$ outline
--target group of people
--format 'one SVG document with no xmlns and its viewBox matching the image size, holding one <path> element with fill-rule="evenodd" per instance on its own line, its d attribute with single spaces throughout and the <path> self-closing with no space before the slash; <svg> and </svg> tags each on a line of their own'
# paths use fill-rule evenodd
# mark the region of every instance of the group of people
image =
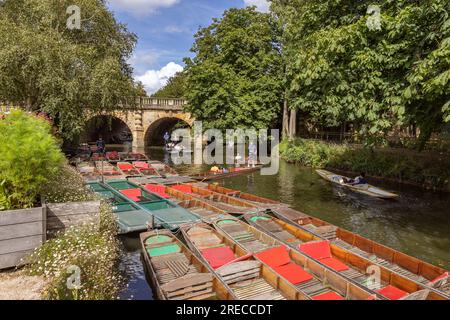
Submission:
<svg viewBox="0 0 450 320">
<path fill-rule="evenodd" d="M 361 185 L 366 184 L 368 183 L 365 177 L 366 177 L 366 174 L 363 172 L 361 172 L 361 174 L 353 179 L 342 177 L 341 184 L 351 185 L 355 186 L 356 185 Z"/>
</svg>

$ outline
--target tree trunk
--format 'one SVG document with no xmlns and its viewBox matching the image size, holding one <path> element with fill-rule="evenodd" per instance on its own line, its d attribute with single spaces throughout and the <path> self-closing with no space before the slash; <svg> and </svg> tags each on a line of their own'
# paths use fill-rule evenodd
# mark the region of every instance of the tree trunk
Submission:
<svg viewBox="0 0 450 320">
<path fill-rule="evenodd" d="M 289 137 L 289 115 L 288 102 L 286 97 L 285 96 L 283 110 L 282 130 L 282 135 L 283 139 L 285 139 Z"/>
<path fill-rule="evenodd" d="M 289 131 L 289 139 L 292 140 L 295 138 L 297 129 L 296 127 L 297 125 L 297 110 L 292 108 L 290 116 Z"/>
</svg>

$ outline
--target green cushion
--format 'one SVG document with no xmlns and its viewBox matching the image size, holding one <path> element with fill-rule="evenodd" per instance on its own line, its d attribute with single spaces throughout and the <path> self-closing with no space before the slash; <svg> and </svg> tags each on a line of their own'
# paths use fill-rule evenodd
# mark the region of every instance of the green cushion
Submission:
<svg viewBox="0 0 450 320">
<path fill-rule="evenodd" d="M 171 241 L 171 237 L 164 235 L 156 235 L 158 236 L 154 236 L 147 238 L 145 243 L 148 244 L 164 243 L 165 242 Z"/>
<path fill-rule="evenodd" d="M 270 220 L 270 218 L 258 216 L 255 216 L 249 219 L 253 222 L 262 221 L 266 221 Z"/>
<path fill-rule="evenodd" d="M 150 256 L 153 257 L 165 255 L 173 253 L 176 253 L 181 252 L 181 249 L 179 245 L 177 244 L 169 244 L 171 245 L 160 246 L 162 247 L 151 248 L 147 248 L 147 251 Z"/>
<path fill-rule="evenodd" d="M 221 225 L 234 224 L 238 223 L 234 220 L 222 220 L 220 221 L 216 224 Z"/>
</svg>

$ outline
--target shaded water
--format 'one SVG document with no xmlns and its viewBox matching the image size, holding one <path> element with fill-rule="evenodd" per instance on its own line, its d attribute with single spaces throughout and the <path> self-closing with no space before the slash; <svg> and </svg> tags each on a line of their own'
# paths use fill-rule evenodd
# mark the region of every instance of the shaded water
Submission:
<svg viewBox="0 0 450 320">
<path fill-rule="evenodd" d="M 286 203 L 296 209 L 373 240 L 446 269 L 450 269 L 450 195 L 430 192 L 405 186 L 376 182 L 378 186 L 399 194 L 399 200 L 389 201 L 377 199 L 354 193 L 321 179 L 312 169 L 281 162 L 279 174 L 274 176 L 261 176 L 259 172 L 215 182 L 226 187 L 240 190 Z M 127 253 L 123 263 L 130 278 L 129 285 L 121 296 L 125 299 L 151 299 L 152 295 L 144 276 L 140 259 L 138 235 L 123 237 Z M 176 169 L 183 174 L 191 174 L 208 170 L 210 166 L 177 166 Z M 148 152 L 151 158 L 170 163 L 167 154 L 157 149 L 152 149 Z"/>
</svg>

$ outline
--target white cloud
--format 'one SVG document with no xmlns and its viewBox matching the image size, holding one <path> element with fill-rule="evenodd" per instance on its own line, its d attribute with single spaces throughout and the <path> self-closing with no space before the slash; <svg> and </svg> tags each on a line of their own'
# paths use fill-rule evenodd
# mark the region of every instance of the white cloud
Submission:
<svg viewBox="0 0 450 320">
<path fill-rule="evenodd" d="M 159 70 L 150 70 L 146 71 L 143 75 L 136 77 L 136 80 L 142 82 L 148 94 L 152 94 L 165 86 L 170 77 L 174 76 L 177 73 L 183 71 L 183 67 L 181 65 L 171 62 Z"/>
<path fill-rule="evenodd" d="M 160 8 L 167 8 L 179 3 L 180 0 L 109 0 L 110 4 L 117 9 L 126 11 L 138 16 L 143 16 L 152 13 L 156 10 Z"/>
<path fill-rule="evenodd" d="M 266 0 L 244 0 L 244 3 L 248 6 L 256 6 L 258 10 L 259 11 L 264 12 L 268 12 L 269 10 L 270 5 L 268 1 Z"/>
</svg>

